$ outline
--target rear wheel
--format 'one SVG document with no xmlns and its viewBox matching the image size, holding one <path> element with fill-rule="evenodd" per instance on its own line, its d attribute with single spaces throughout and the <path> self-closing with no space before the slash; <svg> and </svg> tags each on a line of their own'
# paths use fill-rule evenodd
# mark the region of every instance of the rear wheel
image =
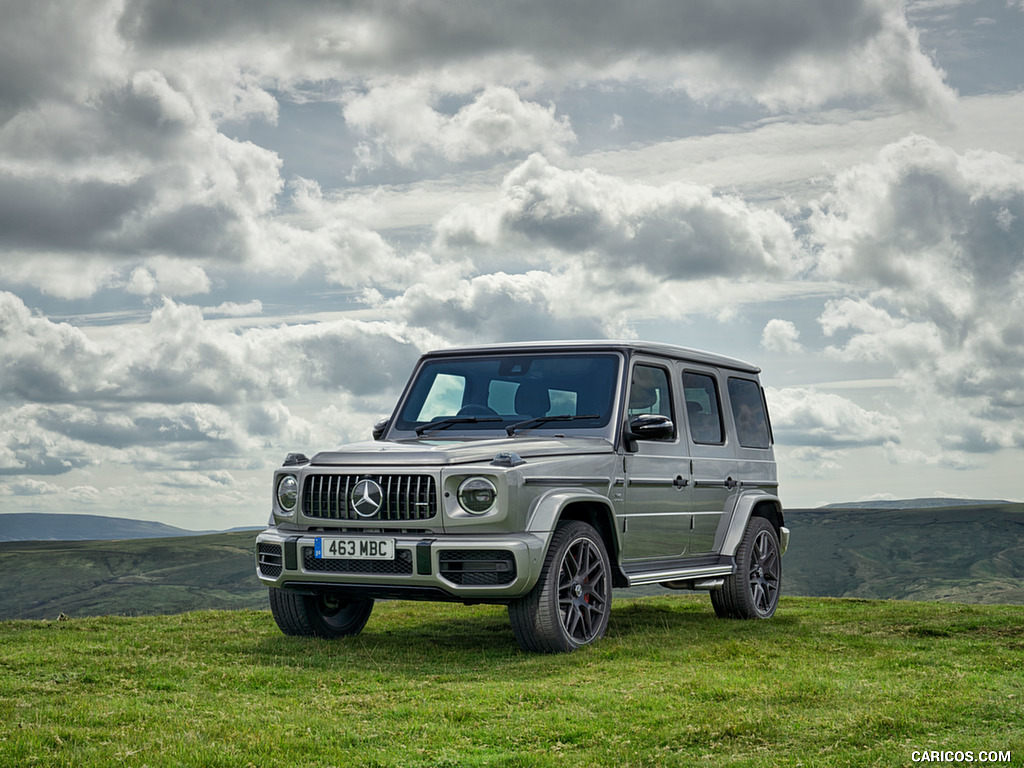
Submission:
<svg viewBox="0 0 1024 768">
<path fill-rule="evenodd" d="M 782 569 L 780 547 L 775 529 L 767 519 L 752 516 L 736 553 L 736 572 L 725 580 L 724 586 L 711 592 L 711 601 L 717 616 L 725 618 L 758 619 L 770 618 L 775 612 L 780 594 Z"/>
<path fill-rule="evenodd" d="M 553 535 L 538 583 L 528 595 L 509 604 L 508 610 L 514 635 L 522 650 L 542 652 L 568 652 L 601 638 L 606 631 L 610 614 L 611 593 L 610 562 L 604 542 L 592 526 L 580 521 L 570 521 L 559 525 Z"/>
<path fill-rule="evenodd" d="M 281 631 L 289 635 L 334 638 L 358 634 L 365 626 L 373 607 L 373 599 L 351 599 L 342 594 L 331 593 L 303 594 L 289 590 L 270 587 L 269 595 L 272 614 Z"/>
</svg>

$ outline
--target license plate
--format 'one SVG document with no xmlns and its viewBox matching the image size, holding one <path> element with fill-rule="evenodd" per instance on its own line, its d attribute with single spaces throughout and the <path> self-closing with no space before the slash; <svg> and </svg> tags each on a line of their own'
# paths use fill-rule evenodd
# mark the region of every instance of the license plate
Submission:
<svg viewBox="0 0 1024 768">
<path fill-rule="evenodd" d="M 394 560 L 394 540 L 389 538 L 315 538 L 314 555 L 316 559 L 351 559 Z"/>
</svg>

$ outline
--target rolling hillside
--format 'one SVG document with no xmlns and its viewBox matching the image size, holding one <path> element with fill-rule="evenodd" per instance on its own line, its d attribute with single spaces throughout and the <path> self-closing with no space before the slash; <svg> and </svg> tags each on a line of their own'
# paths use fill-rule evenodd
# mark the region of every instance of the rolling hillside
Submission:
<svg viewBox="0 0 1024 768">
<path fill-rule="evenodd" d="M 788 511 L 787 524 L 793 532 L 793 543 L 784 560 L 785 590 L 790 595 L 948 601 L 971 603 L 999 603 L 1024 604 L 1024 504 L 989 502 L 978 504 L 907 509 L 891 507 L 880 509 L 846 507 Z"/>
<path fill-rule="evenodd" d="M 896 508 L 879 509 L 837 508 L 787 511 L 787 523 L 793 532 L 792 545 L 784 560 L 784 595 L 843 597 L 983 603 L 1024 604 L 1024 505 L 997 502 L 958 507 Z M 61 612 L 69 616 L 166 614 L 201 609 L 265 608 L 267 592 L 254 576 L 254 531 L 140 540 L 0 543 L 0 567 L 5 575 L 0 597 L 0 619 L 55 619 Z M 622 590 L 623 596 L 639 596 L 660 590 Z"/>
<path fill-rule="evenodd" d="M 4 574 L 4 589 L 0 591 L 0 619 L 54 619 L 61 613 L 71 616 L 168 614 L 194 610 L 266 607 L 266 591 L 254 576 L 254 531 L 140 540 L 47 542 L 17 542 L 0 544 L 0 568 Z"/>
<path fill-rule="evenodd" d="M 0 513 L 0 542 L 17 541 L 64 541 L 87 540 L 142 539 L 199 535 L 216 531 L 192 531 L 157 522 L 95 515 L 46 513 Z"/>
</svg>

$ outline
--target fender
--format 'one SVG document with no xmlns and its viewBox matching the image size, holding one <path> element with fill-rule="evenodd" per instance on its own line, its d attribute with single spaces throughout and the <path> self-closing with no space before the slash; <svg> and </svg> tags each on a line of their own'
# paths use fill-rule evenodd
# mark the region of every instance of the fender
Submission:
<svg viewBox="0 0 1024 768">
<path fill-rule="evenodd" d="M 715 550 L 724 556 L 734 556 L 742 538 L 754 509 L 759 504 L 767 503 L 774 507 L 778 513 L 780 525 L 779 535 L 780 543 L 780 555 L 785 553 L 789 540 L 789 530 L 782 525 L 782 505 L 778 497 L 759 489 L 751 489 L 737 494 L 732 497 L 723 512 L 723 516 L 716 533 Z"/>
<path fill-rule="evenodd" d="M 598 514 L 606 516 L 606 526 L 596 526 L 599 532 L 610 535 L 612 540 L 608 542 L 608 551 L 614 563 L 619 549 L 619 544 L 616 527 L 614 523 L 615 518 L 614 507 L 607 497 L 593 491 L 581 488 L 553 489 L 538 497 L 533 503 L 526 525 L 527 531 L 549 539 L 566 508 L 578 503 L 586 504 L 589 508 L 600 507 Z M 585 516 L 572 515 L 572 519 L 586 520 Z"/>
</svg>

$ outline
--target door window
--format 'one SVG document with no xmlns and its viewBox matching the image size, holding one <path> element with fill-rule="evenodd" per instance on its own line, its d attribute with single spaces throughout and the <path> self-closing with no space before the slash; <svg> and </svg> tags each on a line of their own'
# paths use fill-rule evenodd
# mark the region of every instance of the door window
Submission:
<svg viewBox="0 0 1024 768">
<path fill-rule="evenodd" d="M 674 422 L 668 370 L 655 366 L 637 364 L 633 370 L 628 407 L 628 414 L 630 418 L 643 414 L 653 414 L 667 417 Z M 672 436 L 665 439 L 674 441 L 675 437 L 674 431 Z"/>
<path fill-rule="evenodd" d="M 691 438 L 695 443 L 708 444 L 721 444 L 725 441 L 717 386 L 714 376 L 691 372 L 683 372 L 683 383 Z"/>
</svg>

